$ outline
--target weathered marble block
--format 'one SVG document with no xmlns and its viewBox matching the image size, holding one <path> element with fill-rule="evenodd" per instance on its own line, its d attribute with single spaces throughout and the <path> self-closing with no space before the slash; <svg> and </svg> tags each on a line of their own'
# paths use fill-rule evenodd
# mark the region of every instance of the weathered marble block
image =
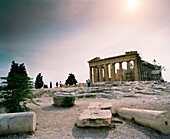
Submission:
<svg viewBox="0 0 170 139">
<path fill-rule="evenodd" d="M 80 115 L 77 121 L 77 126 L 82 127 L 94 127 L 109 126 L 111 123 L 111 119 L 112 115 L 110 110 L 99 110 L 93 109 L 95 110 L 84 110 L 84 112 L 80 114 Z"/>
<path fill-rule="evenodd" d="M 93 109 L 106 110 L 111 110 L 112 106 L 112 104 L 110 103 L 102 103 L 98 102 L 95 102 L 91 103 L 88 107 L 88 109 Z"/>
<path fill-rule="evenodd" d="M 14 113 L 0 114 L 0 135 L 9 134 L 18 133 L 31 132 L 35 131 L 36 127 L 36 116 L 35 112 L 21 112 L 19 113 Z"/>
<path fill-rule="evenodd" d="M 113 108 L 111 103 L 104 103 L 96 102 L 92 102 L 94 103 L 90 103 L 90 106 L 89 104 L 88 109 L 93 109 L 106 110 L 111 110 L 112 115 L 115 115 L 116 113 L 115 108 L 114 110 L 114 106 Z"/>
<path fill-rule="evenodd" d="M 74 96 L 70 94 L 54 94 L 53 100 L 54 104 L 54 105 L 58 106 L 62 106 L 66 107 L 69 106 L 73 106 L 75 103 L 75 96 Z"/>
<path fill-rule="evenodd" d="M 145 126 L 148 127 L 152 128 L 161 132 L 165 134 L 170 134 L 170 112 L 162 111 L 147 110 L 141 109 L 134 109 L 126 108 L 122 108 L 118 110 L 118 113 L 120 117 L 128 119 L 133 121 L 137 123 Z"/>
</svg>

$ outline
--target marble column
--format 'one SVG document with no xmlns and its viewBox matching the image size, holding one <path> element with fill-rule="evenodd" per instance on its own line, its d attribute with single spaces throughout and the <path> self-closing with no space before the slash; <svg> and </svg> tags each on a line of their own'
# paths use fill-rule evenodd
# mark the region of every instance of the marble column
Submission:
<svg viewBox="0 0 170 139">
<path fill-rule="evenodd" d="M 132 77 L 131 76 L 130 65 L 130 61 L 127 61 L 127 69 L 126 80 L 129 81 L 130 81 Z"/>
<path fill-rule="evenodd" d="M 135 77 L 135 81 L 139 81 L 140 80 L 139 75 L 139 69 L 138 64 L 138 60 L 136 60 L 138 59 L 134 60 L 134 71 Z"/>
<path fill-rule="evenodd" d="M 90 80 L 92 83 L 92 67 L 90 67 Z"/>
<path fill-rule="evenodd" d="M 93 82 L 96 82 L 96 67 L 93 67 Z"/>
<path fill-rule="evenodd" d="M 105 81 L 109 81 L 108 66 L 106 63 L 104 66 L 104 69 Z"/>
<path fill-rule="evenodd" d="M 116 81 L 115 66 L 115 63 L 113 63 L 110 65 L 111 71 L 111 81 Z"/>
<path fill-rule="evenodd" d="M 99 80 L 99 69 L 100 68 L 96 67 L 96 82 L 100 81 Z"/>
<path fill-rule="evenodd" d="M 122 67 L 122 62 L 119 62 L 119 81 L 122 81 L 123 79 L 123 75 L 122 70 L 123 72 Z"/>
<path fill-rule="evenodd" d="M 100 68 L 100 82 L 103 82 L 103 73 L 102 66 L 100 66 L 99 70 Z"/>
</svg>

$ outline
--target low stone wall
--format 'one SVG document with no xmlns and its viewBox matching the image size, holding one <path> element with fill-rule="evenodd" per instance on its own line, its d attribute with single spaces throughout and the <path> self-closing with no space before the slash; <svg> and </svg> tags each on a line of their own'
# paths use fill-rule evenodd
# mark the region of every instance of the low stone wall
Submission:
<svg viewBox="0 0 170 139">
<path fill-rule="evenodd" d="M 35 131 L 36 127 L 36 116 L 35 112 L 21 112 L 19 113 L 14 113 L 0 114 L 0 135 L 11 134 L 16 133 L 31 132 Z"/>
</svg>

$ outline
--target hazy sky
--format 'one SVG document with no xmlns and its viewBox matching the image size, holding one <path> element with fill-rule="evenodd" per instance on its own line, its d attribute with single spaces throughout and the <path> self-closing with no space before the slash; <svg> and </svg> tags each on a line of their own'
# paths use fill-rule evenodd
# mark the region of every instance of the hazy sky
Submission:
<svg viewBox="0 0 170 139">
<path fill-rule="evenodd" d="M 38 73 L 42 73 L 45 82 L 47 85 L 51 81 L 55 82 L 60 80 L 64 83 L 67 78 L 69 73 L 75 74 L 78 82 L 85 82 L 85 80 L 89 78 L 89 69 L 87 61 L 97 56 L 103 58 L 120 55 L 125 53 L 125 51 L 137 50 L 143 59 L 151 63 L 155 58 L 159 64 L 166 67 L 166 71 L 163 71 L 163 75 L 164 79 L 170 81 L 170 63 L 169 65 L 170 56 L 170 0 L 4 0 L 0 0 L 0 76 L 7 76 L 11 65 L 12 59 L 19 63 L 25 63 L 26 68 L 29 76 L 35 79 Z M 130 4 L 128 3 L 134 1 Z"/>
</svg>

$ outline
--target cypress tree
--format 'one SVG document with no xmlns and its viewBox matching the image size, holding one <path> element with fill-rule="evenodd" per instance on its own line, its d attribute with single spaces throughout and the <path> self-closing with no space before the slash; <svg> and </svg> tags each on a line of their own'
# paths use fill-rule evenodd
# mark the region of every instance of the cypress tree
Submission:
<svg viewBox="0 0 170 139">
<path fill-rule="evenodd" d="M 38 89 L 42 88 L 44 84 L 43 81 L 43 76 L 41 76 L 41 73 L 39 73 L 36 78 L 35 84 L 35 88 Z"/>
<path fill-rule="evenodd" d="M 52 88 L 52 82 L 50 82 L 50 88 Z"/>
<path fill-rule="evenodd" d="M 10 71 L 7 77 L 1 77 L 1 79 L 6 80 L 2 82 L 0 88 L 0 101 L 1 99 L 0 106 L 6 107 L 6 112 L 16 112 L 27 111 L 28 109 L 26 105 L 27 104 L 27 100 L 29 99 L 35 104 L 36 104 L 33 100 L 34 96 L 31 91 L 30 89 L 34 88 L 33 87 L 33 82 L 32 82 L 30 77 L 28 77 L 24 64 L 20 64 L 20 65 L 14 61 L 13 60 Z"/>
</svg>

